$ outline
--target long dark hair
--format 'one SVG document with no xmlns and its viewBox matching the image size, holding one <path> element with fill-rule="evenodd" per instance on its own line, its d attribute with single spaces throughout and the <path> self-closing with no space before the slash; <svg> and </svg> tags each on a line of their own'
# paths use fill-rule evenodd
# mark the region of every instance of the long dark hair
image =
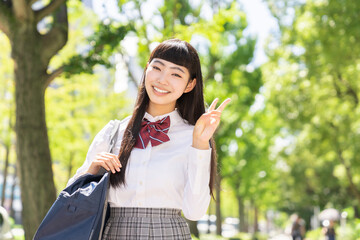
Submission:
<svg viewBox="0 0 360 240">
<path fill-rule="evenodd" d="M 176 106 L 180 115 L 183 119 L 187 120 L 189 124 L 194 125 L 203 113 L 205 113 L 205 108 L 203 94 L 203 82 L 200 61 L 196 51 L 188 42 L 177 39 L 170 39 L 159 44 L 152 52 L 148 61 L 149 64 L 154 58 L 159 58 L 187 68 L 190 74 L 190 77 L 188 83 L 196 79 L 196 84 L 193 90 L 187 93 L 185 93 L 176 101 Z M 136 142 L 136 138 L 140 131 L 142 119 L 147 109 L 149 101 L 149 97 L 146 91 L 145 86 L 146 69 L 145 67 L 142 77 L 134 110 L 130 120 L 124 133 L 119 154 L 118 157 L 122 166 L 121 171 L 111 175 L 110 180 L 112 187 L 118 187 L 125 183 L 125 176 L 128 160 L 132 150 Z M 214 197 L 213 190 L 216 174 L 217 165 L 216 156 L 216 149 L 213 137 L 210 141 L 212 149 L 210 177 L 209 186 L 211 195 Z"/>
</svg>

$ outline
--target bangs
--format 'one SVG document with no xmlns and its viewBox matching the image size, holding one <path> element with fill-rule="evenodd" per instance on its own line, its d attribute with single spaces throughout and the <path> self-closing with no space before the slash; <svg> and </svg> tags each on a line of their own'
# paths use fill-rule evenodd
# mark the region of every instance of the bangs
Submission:
<svg viewBox="0 0 360 240">
<path fill-rule="evenodd" d="M 159 58 L 173 63 L 187 68 L 190 74 L 191 79 L 195 77 L 194 61 L 193 54 L 187 45 L 185 41 L 183 41 L 175 39 L 171 39 L 163 42 L 160 44 L 154 49 L 149 61 L 150 62 L 155 58 Z"/>
</svg>

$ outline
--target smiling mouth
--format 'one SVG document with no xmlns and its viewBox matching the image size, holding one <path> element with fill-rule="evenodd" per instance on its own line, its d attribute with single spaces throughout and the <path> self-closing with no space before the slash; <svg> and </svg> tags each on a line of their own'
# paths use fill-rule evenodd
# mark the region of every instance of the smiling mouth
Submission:
<svg viewBox="0 0 360 240">
<path fill-rule="evenodd" d="M 158 92 L 161 93 L 169 93 L 169 91 L 162 90 L 154 86 L 153 85 L 153 89 Z"/>
</svg>

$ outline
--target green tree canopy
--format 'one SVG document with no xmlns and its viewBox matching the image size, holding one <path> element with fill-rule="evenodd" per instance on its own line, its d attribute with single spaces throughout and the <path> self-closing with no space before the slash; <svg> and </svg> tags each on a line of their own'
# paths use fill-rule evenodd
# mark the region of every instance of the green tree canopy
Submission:
<svg viewBox="0 0 360 240">
<path fill-rule="evenodd" d="M 267 98 L 270 104 L 276 107 L 278 116 L 283 120 L 281 124 L 284 139 L 292 139 L 279 155 L 279 158 L 287 164 L 291 171 L 286 174 L 290 201 L 299 206 L 319 206 L 323 207 L 330 203 L 339 208 L 347 206 L 359 206 L 360 201 L 359 148 L 360 135 L 359 108 L 358 100 L 359 90 L 359 46 L 354 43 L 360 36 L 358 24 L 360 6 L 358 2 L 337 0 L 321 1 L 275 1 L 269 0 L 268 4 L 279 21 L 281 32 L 278 38 L 273 39 L 268 51 L 270 60 L 263 68 Z"/>
</svg>

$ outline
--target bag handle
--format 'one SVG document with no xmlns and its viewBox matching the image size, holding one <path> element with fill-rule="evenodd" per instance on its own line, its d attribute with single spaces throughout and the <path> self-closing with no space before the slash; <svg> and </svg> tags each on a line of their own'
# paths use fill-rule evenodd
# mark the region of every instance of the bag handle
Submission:
<svg viewBox="0 0 360 240">
<path fill-rule="evenodd" d="M 119 120 L 112 120 L 114 123 L 110 137 L 110 142 L 108 152 L 111 153 L 115 145 L 117 139 L 118 133 L 120 131 L 118 131 L 120 124 L 121 121 Z"/>
<path fill-rule="evenodd" d="M 110 142 L 108 152 L 111 153 L 115 145 L 117 138 L 121 121 L 119 120 L 112 120 L 114 124 L 112 131 L 110 135 Z M 103 210 L 101 224 L 101 231 L 100 231 L 98 240 L 101 240 L 106 220 L 106 216 L 108 208 L 108 194 L 106 194 Z M 109 191 L 110 185 L 110 181 L 108 181 L 107 187 L 107 191 Z M 105 171 L 108 173 L 106 177 L 109 178 L 111 172 L 109 171 Z"/>
</svg>

